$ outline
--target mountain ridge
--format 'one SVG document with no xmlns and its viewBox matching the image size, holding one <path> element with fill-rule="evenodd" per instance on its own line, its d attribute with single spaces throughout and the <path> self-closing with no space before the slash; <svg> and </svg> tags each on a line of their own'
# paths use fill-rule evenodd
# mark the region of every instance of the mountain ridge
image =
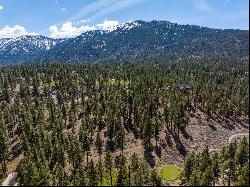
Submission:
<svg viewBox="0 0 250 187">
<path fill-rule="evenodd" d="M 182 25 L 163 20 L 159 21 L 154 20 L 149 22 L 138 20 L 133 22 L 120 24 L 107 30 L 98 30 L 88 31 L 74 38 L 59 38 L 55 39 L 39 35 L 37 36 L 23 36 L 13 39 L 0 39 L 0 64 L 15 64 L 40 62 L 52 62 L 56 61 L 63 62 L 80 62 L 109 61 L 144 60 L 144 59 L 161 57 L 166 58 L 170 58 L 211 57 L 211 56 L 240 58 L 244 57 L 248 57 L 249 39 L 249 31 L 236 29 L 215 29 L 194 25 Z M 13 55 L 13 50 L 16 51 Z"/>
</svg>

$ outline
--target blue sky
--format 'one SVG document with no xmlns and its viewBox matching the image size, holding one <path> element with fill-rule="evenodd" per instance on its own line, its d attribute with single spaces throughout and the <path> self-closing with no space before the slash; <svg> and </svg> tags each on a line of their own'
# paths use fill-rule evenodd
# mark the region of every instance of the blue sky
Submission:
<svg viewBox="0 0 250 187">
<path fill-rule="evenodd" d="M 144 20 L 148 21 L 155 20 L 165 20 L 181 24 L 191 24 L 224 29 L 228 28 L 239 29 L 248 29 L 249 11 L 249 0 L 0 0 L 0 38 L 9 37 L 16 37 L 23 34 L 40 34 L 52 37 L 73 37 L 88 30 L 99 29 L 104 29 L 117 24 L 137 20 Z"/>
</svg>

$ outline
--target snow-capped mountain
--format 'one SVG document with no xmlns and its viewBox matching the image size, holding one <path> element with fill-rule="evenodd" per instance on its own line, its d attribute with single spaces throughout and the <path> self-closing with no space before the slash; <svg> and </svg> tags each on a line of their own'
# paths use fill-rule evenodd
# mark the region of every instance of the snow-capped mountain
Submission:
<svg viewBox="0 0 250 187">
<path fill-rule="evenodd" d="M 0 50 L 1 50 L 3 46 L 9 42 L 9 41 L 13 39 L 9 38 L 2 38 L 4 39 L 0 39 Z"/>
<path fill-rule="evenodd" d="M 31 59 L 37 55 L 49 49 L 54 46 L 58 43 L 63 41 L 66 39 L 55 39 L 42 36 L 38 35 L 24 35 L 17 38 L 6 38 L 0 39 L 0 64 L 8 64 L 14 62 L 24 62 L 27 60 Z"/>
<path fill-rule="evenodd" d="M 125 30 L 129 30 L 135 27 L 139 27 L 143 25 L 140 23 L 142 21 L 135 21 L 133 22 L 123 23 L 111 26 L 109 28 L 105 29 L 104 28 L 104 32 L 110 32 L 114 31 L 118 29 Z"/>
<path fill-rule="evenodd" d="M 134 21 L 136 22 L 121 24 L 105 30 L 96 30 L 86 32 L 75 38 L 72 38 L 60 43 L 46 52 L 40 57 L 41 61 L 52 62 L 50 61 L 71 62 L 78 62 L 80 63 L 96 61 L 118 61 L 141 60 L 152 58 L 188 58 L 192 57 L 196 58 L 211 57 L 226 57 L 231 56 L 243 57 L 248 56 L 248 45 L 249 31 L 235 30 L 229 30 L 213 29 L 204 27 L 189 25 L 180 25 L 175 23 L 171 23 L 167 21 L 153 21 L 149 22 L 143 21 Z"/>
<path fill-rule="evenodd" d="M 0 39 L 0 64 L 12 64 L 28 62 L 38 63 L 59 61 L 60 62 L 76 62 L 80 63 L 98 61 L 108 62 L 115 61 L 142 60 L 152 58 L 189 58 L 220 57 L 224 58 L 233 57 L 240 58 L 249 56 L 249 30 L 215 29 L 192 25 L 180 25 L 175 23 L 171 23 L 167 21 L 153 21 L 149 22 L 143 21 L 136 21 L 134 22 L 126 23 L 113 26 L 104 30 L 94 30 L 83 33 L 75 38 L 63 39 L 54 39 L 41 36 L 24 36 L 14 39 Z"/>
</svg>

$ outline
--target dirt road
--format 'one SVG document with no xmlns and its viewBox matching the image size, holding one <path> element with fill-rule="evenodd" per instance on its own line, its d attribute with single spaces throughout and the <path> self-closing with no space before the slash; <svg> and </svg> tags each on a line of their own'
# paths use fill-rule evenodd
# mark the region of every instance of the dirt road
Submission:
<svg viewBox="0 0 250 187">
<path fill-rule="evenodd" d="M 1 183 L 1 186 L 18 186 L 18 182 L 17 184 L 16 179 L 18 173 L 16 172 L 12 172 L 14 173 L 9 174 L 7 178 Z"/>
<path fill-rule="evenodd" d="M 249 136 L 249 133 L 239 133 L 241 134 L 236 134 L 229 137 L 228 141 L 229 145 L 235 137 L 236 138 L 240 136 Z M 216 149 L 209 149 L 209 152 L 218 151 L 222 148 L 218 148 Z"/>
</svg>

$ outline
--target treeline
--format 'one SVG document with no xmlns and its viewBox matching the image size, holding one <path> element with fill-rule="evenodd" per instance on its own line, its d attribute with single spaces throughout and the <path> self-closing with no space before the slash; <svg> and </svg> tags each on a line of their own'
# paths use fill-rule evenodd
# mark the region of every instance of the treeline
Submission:
<svg viewBox="0 0 250 187">
<path fill-rule="evenodd" d="M 207 146 L 201 153 L 197 154 L 192 153 L 186 158 L 184 166 L 184 170 L 182 174 L 182 181 L 183 185 L 196 186 L 213 186 L 216 184 L 223 184 L 228 186 L 232 185 L 237 186 L 249 186 L 249 142 L 245 136 L 240 143 L 241 144 L 237 144 L 236 141 L 231 143 L 227 146 L 225 146 L 221 149 L 219 153 L 213 153 L 215 154 L 209 153 Z"/>
</svg>

